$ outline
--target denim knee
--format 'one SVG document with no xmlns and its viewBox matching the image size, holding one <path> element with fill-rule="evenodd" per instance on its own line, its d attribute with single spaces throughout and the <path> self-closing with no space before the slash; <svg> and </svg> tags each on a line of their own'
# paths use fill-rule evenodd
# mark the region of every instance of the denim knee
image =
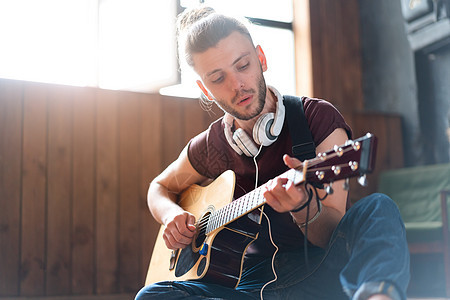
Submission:
<svg viewBox="0 0 450 300">
<path fill-rule="evenodd" d="M 386 195 L 381 193 L 375 193 L 363 198 L 355 203 L 348 212 L 350 215 L 354 215 L 359 216 L 362 220 L 366 220 L 369 216 L 373 219 L 375 216 L 375 222 L 377 217 L 383 218 L 383 219 L 387 218 L 390 220 L 399 220 L 403 224 L 398 207 L 392 199 Z"/>
</svg>

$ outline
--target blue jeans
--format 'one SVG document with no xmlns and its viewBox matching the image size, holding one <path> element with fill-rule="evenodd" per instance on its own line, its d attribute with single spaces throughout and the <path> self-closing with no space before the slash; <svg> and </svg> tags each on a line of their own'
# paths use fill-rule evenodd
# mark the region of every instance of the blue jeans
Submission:
<svg viewBox="0 0 450 300">
<path fill-rule="evenodd" d="M 335 300 L 344 299 L 363 300 L 376 293 L 388 294 L 394 300 L 406 299 L 406 290 L 409 280 L 409 254 L 407 246 L 404 226 L 397 207 L 393 201 L 385 195 L 377 193 L 362 199 L 353 205 L 344 216 L 334 232 L 328 247 L 324 249 L 313 247 L 308 248 L 308 265 L 306 264 L 303 249 L 293 252 L 277 253 L 274 265 L 278 279 L 263 289 L 262 293 L 263 299 L 331 299 Z M 239 286 L 235 289 L 213 284 L 194 281 L 176 282 L 160 282 L 142 288 L 136 296 L 136 300 L 155 299 L 208 299 L 260 299 L 261 286 L 274 278 L 271 265 L 271 258 L 270 258 L 243 272 Z"/>
</svg>

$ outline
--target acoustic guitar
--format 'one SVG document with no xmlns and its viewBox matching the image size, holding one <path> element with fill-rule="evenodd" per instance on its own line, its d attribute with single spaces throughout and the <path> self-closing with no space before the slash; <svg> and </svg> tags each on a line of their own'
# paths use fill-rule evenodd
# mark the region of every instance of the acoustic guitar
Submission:
<svg viewBox="0 0 450 300">
<path fill-rule="evenodd" d="M 156 282 L 168 280 L 172 281 L 199 280 L 215 283 L 230 287 L 237 287 L 241 276 L 244 255 L 249 245 L 257 239 L 261 222 L 263 206 L 266 202 L 262 194 L 264 185 L 233 201 L 235 178 L 234 172 L 230 170 L 225 172 L 207 186 L 203 187 L 196 185 L 191 186 L 180 196 L 179 205 L 196 217 L 196 234 L 190 246 L 174 251 L 167 248 L 162 237 L 164 226 L 161 227 L 155 243 L 146 279 L 146 285 Z M 304 161 L 298 169 L 291 169 L 279 176 L 290 179 L 295 185 L 310 183 L 331 183 L 336 180 L 354 177 L 365 179 L 366 174 L 372 172 L 375 162 L 377 139 L 373 134 L 368 133 L 364 136 L 355 140 L 348 141 L 344 144 L 324 153 L 320 153 L 313 159 Z"/>
</svg>

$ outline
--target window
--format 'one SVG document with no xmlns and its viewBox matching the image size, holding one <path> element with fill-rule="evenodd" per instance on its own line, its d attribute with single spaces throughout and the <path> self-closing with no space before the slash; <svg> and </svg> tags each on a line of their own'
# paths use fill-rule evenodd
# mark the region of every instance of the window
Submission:
<svg viewBox="0 0 450 300">
<path fill-rule="evenodd" d="M 146 0 L 0 0 L 0 77 L 14 79 L 72 85 L 147 92 L 158 92 L 162 87 L 173 86 L 182 78 L 182 89 L 180 95 L 198 97 L 199 90 L 191 80 L 194 76 L 187 71 L 179 75 L 176 51 L 175 28 L 175 20 L 179 6 L 197 5 L 199 1 L 179 0 L 152 1 Z M 292 0 L 226 0 L 204 0 L 205 3 L 227 13 L 233 13 L 234 7 L 239 7 L 239 13 L 262 25 L 252 25 L 250 29 L 256 44 L 260 44 L 268 57 L 268 70 L 265 74 L 268 83 L 277 87 L 281 93 L 295 93 L 294 48 L 292 26 Z M 190 94 L 186 86 L 195 92 Z"/>
<path fill-rule="evenodd" d="M 176 15 L 176 0 L 155 1 L 139 0 L 0 0 L 0 77 L 14 79 L 83 86 L 95 86 L 103 88 L 142 91 L 157 91 L 163 86 L 177 82 L 177 68 L 174 32 L 174 19 Z"/>
</svg>

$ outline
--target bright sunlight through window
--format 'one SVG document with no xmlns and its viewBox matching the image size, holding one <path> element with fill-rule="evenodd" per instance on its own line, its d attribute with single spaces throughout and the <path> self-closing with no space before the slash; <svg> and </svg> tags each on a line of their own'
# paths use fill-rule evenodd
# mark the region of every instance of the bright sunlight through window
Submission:
<svg viewBox="0 0 450 300">
<path fill-rule="evenodd" d="M 163 86 L 175 83 L 177 79 L 177 69 L 174 32 L 174 20 L 176 13 L 176 0 L 157 1 L 135 0 L 0 0 L 0 77 L 13 79 L 83 86 L 97 86 L 102 88 L 144 91 L 156 91 Z"/>
<path fill-rule="evenodd" d="M 90 86 L 108 89 L 147 92 L 157 92 L 163 87 L 172 86 L 182 78 L 182 87 L 180 95 L 198 97 L 199 91 L 194 82 L 195 75 L 184 69 L 182 76 L 177 75 L 179 67 L 176 58 L 175 24 L 178 2 L 183 6 L 198 4 L 199 0 L 166 0 L 162 1 L 140 0 L 0 0 L 0 78 L 4 78 L 80 86 Z M 251 30 L 256 44 L 261 44 L 268 59 L 269 70 L 265 74 L 268 83 L 278 87 L 282 93 L 295 93 L 294 48 L 292 30 L 252 25 Z M 273 1 L 269 0 L 205 0 L 206 4 L 226 13 L 233 13 L 239 6 L 239 13 L 243 16 L 287 22 L 292 22 L 292 0 Z M 192 95 L 192 88 L 196 89 Z"/>
</svg>

